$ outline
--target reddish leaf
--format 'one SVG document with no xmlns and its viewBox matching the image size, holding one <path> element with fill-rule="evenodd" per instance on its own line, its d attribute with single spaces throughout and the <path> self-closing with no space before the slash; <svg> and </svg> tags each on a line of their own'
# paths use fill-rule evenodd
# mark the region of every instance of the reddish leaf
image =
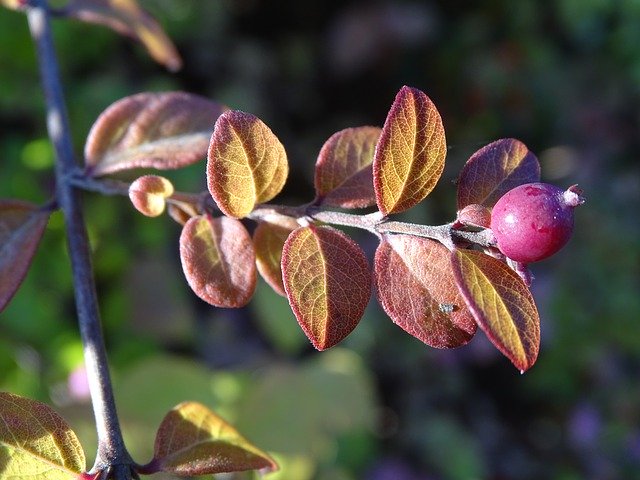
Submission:
<svg viewBox="0 0 640 480">
<path fill-rule="evenodd" d="M 349 128 L 336 133 L 327 140 L 320 151 L 315 168 L 315 189 L 318 200 L 325 205 L 346 208 L 363 208 L 376 204 L 373 183 L 372 164 L 375 147 L 381 132 L 381 128 L 364 126 L 366 127 Z"/>
<path fill-rule="evenodd" d="M 85 455 L 78 439 L 65 420 L 47 405 L 6 392 L 0 392 L 0 477 L 8 479 L 61 480 L 75 480 L 86 467 Z"/>
<path fill-rule="evenodd" d="M 408 333 L 430 346 L 438 348 L 454 348 L 468 343 L 475 334 L 477 326 L 456 285 L 451 268 L 449 250 L 440 243 L 426 238 L 406 235 L 389 235 L 381 242 L 376 252 L 375 261 L 375 280 L 378 299 L 384 310 L 395 323 Z"/>
<path fill-rule="evenodd" d="M 104 25 L 123 35 L 131 37 L 141 42 L 146 48 L 151 57 L 156 61 L 172 71 L 178 71 L 182 65 L 182 61 L 175 47 L 157 22 L 150 14 L 140 7 L 136 0 L 71 0 L 64 6 L 64 13 L 68 16 L 86 22 Z"/>
<path fill-rule="evenodd" d="M 277 195 L 284 186 L 288 173 L 288 165 L 285 149 L 272 131 L 258 118 L 248 113 L 237 111 L 229 111 L 220 116 L 215 125 L 208 152 L 207 175 L 209 191 L 219 207 L 226 215 L 241 218 L 249 214 L 257 204 L 267 202 Z"/>
<path fill-rule="evenodd" d="M 230 425 L 203 405 L 195 402 L 185 402 L 178 405 L 165 416 L 158 430 L 155 441 L 154 458 L 147 470 L 152 471 L 162 471 L 182 476 L 189 476 L 253 470 L 275 471 L 279 468 L 270 456 L 253 445 L 244 438 Z"/>
<path fill-rule="evenodd" d="M 163 177 L 155 175 L 145 175 L 132 182 L 128 192 L 130 200 L 136 209 L 143 214 L 150 217 L 155 217 L 161 215 L 164 211 L 166 204 L 165 199 L 174 194 L 174 188 L 172 183 L 167 179 Z"/>
<path fill-rule="evenodd" d="M 466 163 L 461 172 L 458 181 L 457 204 L 458 211 L 469 204 L 480 204 L 491 208 L 498 199 L 508 191 L 519 185 L 539 181 L 540 177 L 540 165 L 535 155 L 520 141 L 513 139 L 502 139 L 491 143 L 474 153 Z"/>
<path fill-rule="evenodd" d="M 371 295 L 371 276 L 369 266 L 362 249 L 344 233 L 330 227 L 307 226 L 299 228 L 291 233 L 284 246 L 282 264 L 284 286 L 291 307 L 301 327 L 317 350 L 324 350 L 336 344 L 346 337 L 359 323 Z"/>
<path fill-rule="evenodd" d="M 13 296 L 24 279 L 38 246 L 49 217 L 49 212 L 40 209 L 35 205 L 25 202 L 14 200 L 0 200 L 0 311 L 4 308 Z"/>
<path fill-rule="evenodd" d="M 522 372 L 531 367 L 537 359 L 540 341 L 540 320 L 532 295 L 520 277 L 502 261 L 478 251 L 456 249 L 451 255 L 452 264 L 457 284 L 466 302 L 479 325 L 494 345 Z"/>
<path fill-rule="evenodd" d="M 277 293 L 286 297 L 282 276 L 281 261 L 284 244 L 289 235 L 297 226 L 296 222 L 292 225 L 286 226 L 265 222 L 260 222 L 256 228 L 253 235 L 253 241 L 256 254 L 256 264 L 259 272 L 264 279 L 273 289 Z"/>
<path fill-rule="evenodd" d="M 443 171 L 446 153 L 446 142 L 441 117 L 432 101 L 420 90 L 404 86 L 398 93 L 386 119 L 375 153 L 373 163 L 373 170 L 376 199 L 379 210 L 385 215 L 407 210 L 423 200 L 434 188 Z"/>
<path fill-rule="evenodd" d="M 227 217 L 213 218 L 207 215 L 192 218 L 184 225 L 180 239 L 180 252 L 183 270 L 189 284 L 198 297 L 215 306 L 227 308 L 245 306 L 252 297 L 256 284 L 256 276 L 255 255 L 250 236 L 243 225 L 237 220 Z"/>
<path fill-rule="evenodd" d="M 162 93 L 142 93 L 123 98 L 109 106 L 98 118 L 90 130 L 85 147 L 85 161 L 92 175 L 97 176 L 138 168 L 175 169 L 197 162 L 205 157 L 215 121 L 226 108 L 205 98 L 181 92 L 166 92 Z"/>
</svg>

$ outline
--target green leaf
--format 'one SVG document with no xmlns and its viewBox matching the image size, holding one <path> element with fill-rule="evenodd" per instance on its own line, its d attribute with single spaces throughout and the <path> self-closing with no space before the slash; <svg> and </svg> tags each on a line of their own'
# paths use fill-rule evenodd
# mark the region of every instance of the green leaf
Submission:
<svg viewBox="0 0 640 480">
<path fill-rule="evenodd" d="M 183 270 L 189 284 L 198 297 L 215 306 L 226 308 L 244 307 L 249 301 L 256 287 L 256 275 L 255 254 L 250 236 L 240 221 L 227 217 L 213 218 L 207 215 L 192 218 L 184 225 L 180 239 L 180 253 Z"/>
<path fill-rule="evenodd" d="M 371 294 L 371 276 L 369 266 L 362 249 L 344 233 L 330 227 L 311 226 L 294 229 L 285 243 L 282 258 L 283 281 L 289 302 L 301 327 L 317 350 L 324 350 L 336 344 L 346 337 L 357 325 L 363 315 Z"/>
<path fill-rule="evenodd" d="M 538 355 L 540 340 L 540 319 L 532 295 L 517 273 L 500 260 L 478 251 L 457 249 L 452 252 L 451 259 L 455 277 L 459 288 L 478 324 L 495 346 L 523 373 L 535 363 Z"/>
<path fill-rule="evenodd" d="M 86 466 L 84 453 L 78 439 L 64 419 L 48 406 L 42 403 L 5 392 L 0 392 L 0 477 L 5 478 L 27 478 L 35 480 L 76 480 Z"/>
<path fill-rule="evenodd" d="M 30 203 L 16 200 L 0 200 L 0 312 L 8 304 L 24 279 L 34 256 L 45 228 L 47 224 L 50 212 L 38 208 L 38 206 Z"/>
<path fill-rule="evenodd" d="M 273 289 L 277 293 L 282 296 L 286 296 L 282 276 L 281 261 L 284 244 L 289 235 L 297 226 L 296 222 L 292 225 L 286 226 L 265 222 L 260 222 L 253 233 L 253 242 L 256 255 L 256 264 L 259 272 L 264 279 Z"/>
<path fill-rule="evenodd" d="M 399 212 L 409 209 L 423 200 L 434 188 L 443 171 L 446 154 L 446 142 L 443 124 L 439 113 L 429 97 L 417 89 L 405 86 L 399 91 L 385 121 L 375 152 L 373 163 L 374 186 L 378 208 L 385 215 Z"/>
<path fill-rule="evenodd" d="M 458 211 L 470 204 L 479 204 L 491 208 L 501 196 L 518 185 L 540 181 L 540 165 L 535 155 L 520 141 L 513 139 L 500 139 L 489 144 L 475 152 L 466 163 L 459 176 L 457 184 L 457 205 Z"/>
<path fill-rule="evenodd" d="M 119 33 L 139 41 L 145 46 L 150 56 L 156 61 L 172 71 L 178 71 L 182 65 L 182 60 L 174 45 L 158 23 L 150 14 L 140 7 L 136 0 L 71 0 L 64 6 L 64 15 L 83 21 L 106 26 Z"/>
<path fill-rule="evenodd" d="M 225 214 L 237 218 L 245 217 L 253 210 L 256 204 L 269 201 L 279 193 L 285 184 L 288 173 L 288 165 L 285 149 L 273 132 L 259 119 L 253 115 L 239 111 L 229 111 L 221 115 L 215 125 L 208 152 L 207 177 L 209 191 L 219 207 Z"/>
<path fill-rule="evenodd" d="M 184 476 L 212 474 L 252 470 L 263 470 L 270 471 L 277 470 L 277 465 L 270 456 L 250 443 L 236 431 L 233 427 L 202 404 L 194 402 L 183 402 L 172 409 L 163 420 L 156 435 L 153 465 L 157 466 L 157 470 Z"/>
<path fill-rule="evenodd" d="M 345 129 L 334 134 L 324 144 L 316 161 L 314 182 L 318 203 L 325 205 L 344 208 L 364 208 L 375 204 L 375 195 L 373 184 L 372 164 L 375 147 L 381 132 L 381 128 L 365 126 Z"/>
<path fill-rule="evenodd" d="M 206 155 L 210 137 L 216 120 L 226 108 L 203 97 L 182 92 L 164 92 L 162 93 L 142 93 L 126 97 L 112 104 L 98 118 L 90 130 L 85 146 L 85 161 L 90 175 L 97 176 L 139 168 L 152 168 L 162 170 L 181 168 L 203 159 Z"/>
<path fill-rule="evenodd" d="M 375 256 L 375 278 L 378 299 L 384 310 L 395 323 L 408 333 L 430 346 L 438 348 L 454 348 L 468 343 L 476 332 L 477 325 L 458 289 L 451 270 L 449 250 L 439 242 L 425 238 L 406 235 L 389 235 L 380 243 Z"/>
</svg>

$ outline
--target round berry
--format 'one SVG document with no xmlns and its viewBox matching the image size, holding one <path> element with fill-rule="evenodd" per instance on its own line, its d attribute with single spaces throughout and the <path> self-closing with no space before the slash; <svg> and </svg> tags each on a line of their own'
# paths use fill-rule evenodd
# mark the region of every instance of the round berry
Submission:
<svg viewBox="0 0 640 480">
<path fill-rule="evenodd" d="M 584 202 L 581 192 L 575 185 L 565 191 L 553 185 L 542 183 L 532 183 L 519 186 L 509 191 L 499 199 L 493 208 L 491 216 L 491 227 L 497 242 L 498 247 L 503 254 L 513 260 L 524 263 L 539 261 L 552 255 L 562 248 L 568 241 L 573 231 L 574 215 L 574 207 Z"/>
</svg>

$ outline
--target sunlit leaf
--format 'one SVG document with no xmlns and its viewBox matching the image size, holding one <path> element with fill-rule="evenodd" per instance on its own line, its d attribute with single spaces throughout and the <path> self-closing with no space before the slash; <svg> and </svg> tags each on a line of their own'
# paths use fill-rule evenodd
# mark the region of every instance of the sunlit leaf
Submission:
<svg viewBox="0 0 640 480">
<path fill-rule="evenodd" d="M 213 305 L 226 308 L 243 306 L 248 303 L 255 289 L 256 277 L 255 255 L 251 239 L 244 226 L 238 220 L 226 217 L 213 218 L 207 215 L 192 218 L 184 225 L 180 239 L 180 253 L 183 270 L 189 284 L 198 297 Z"/>
<path fill-rule="evenodd" d="M 319 154 L 315 168 L 315 187 L 317 199 L 324 205 L 346 208 L 364 208 L 375 204 L 375 195 L 373 184 L 372 164 L 375 147 L 381 132 L 381 128 L 365 126 L 356 128 L 348 128 L 334 134 L 324 144 Z"/>
<path fill-rule="evenodd" d="M 8 479 L 59 480 L 68 480 L 77 479 L 79 474 L 85 469 L 85 455 L 78 439 L 65 420 L 47 405 L 6 392 L 0 392 L 0 477 Z"/>
<path fill-rule="evenodd" d="M 540 177 L 540 165 L 535 155 L 520 141 L 513 139 L 500 139 L 489 144 L 475 152 L 466 163 L 461 172 L 458 180 L 457 203 L 458 210 L 470 204 L 480 204 L 491 208 L 498 199 L 508 191 L 519 185 L 539 181 Z"/>
<path fill-rule="evenodd" d="M 85 161 L 91 175 L 98 176 L 125 170 L 140 168 L 175 169 L 197 162 L 206 156 L 209 140 L 216 120 L 224 110 L 224 107 L 203 97 L 182 92 L 164 92 L 162 93 L 142 93 L 126 97 L 112 104 L 98 118 L 90 130 L 85 147 Z"/>
<path fill-rule="evenodd" d="M 128 192 L 130 200 L 136 209 L 143 214 L 150 217 L 155 217 L 161 215 L 164 211 L 166 202 L 166 198 L 170 197 L 174 192 L 173 184 L 167 179 L 163 177 L 155 175 L 145 175 L 132 182 Z"/>
<path fill-rule="evenodd" d="M 292 309 L 301 327 L 314 346 L 319 350 L 324 350 L 338 343 L 356 327 L 362 316 L 371 294 L 371 276 L 369 266 L 362 249 L 344 233 L 330 227 L 307 226 L 293 231 L 285 243 L 282 259 L 282 266 L 284 286 Z"/>
<path fill-rule="evenodd" d="M 456 249 L 452 254 L 452 264 L 456 280 L 462 294 L 476 320 L 493 344 L 522 372 L 531 367 L 537 359 L 540 341 L 540 319 L 532 295 L 519 276 L 502 261 L 478 251 Z"/>
<path fill-rule="evenodd" d="M 425 238 L 406 235 L 389 235 L 381 242 L 376 252 L 375 261 L 375 280 L 378 299 L 384 310 L 395 323 L 408 333 L 430 346 L 438 348 L 454 348 L 465 344 L 475 335 L 477 325 L 456 285 L 451 268 L 449 250 L 439 242 Z"/>
<path fill-rule="evenodd" d="M 256 254 L 256 264 L 259 272 L 268 284 L 272 287 L 274 291 L 283 296 L 286 296 L 282 276 L 281 261 L 284 244 L 290 233 L 297 225 L 284 226 L 272 223 L 264 222 L 260 222 L 253 233 L 253 241 Z"/>
<path fill-rule="evenodd" d="M 270 471 L 277 470 L 277 465 L 270 456 L 250 443 L 236 431 L 233 427 L 202 404 L 194 402 L 185 402 L 178 405 L 165 416 L 156 435 L 153 464 L 161 471 L 183 476 L 200 475 L 251 470 L 261 470 Z"/>
<path fill-rule="evenodd" d="M 49 217 L 49 212 L 29 203 L 16 200 L 0 200 L 0 311 L 4 308 L 13 296 L 24 279 L 38 246 Z"/>
<path fill-rule="evenodd" d="M 136 0 L 70 0 L 65 6 L 63 11 L 65 15 L 86 22 L 104 25 L 123 35 L 131 37 L 141 42 L 146 48 L 150 56 L 156 61 L 172 71 L 178 71 L 182 65 L 182 61 L 174 45 L 158 23 L 150 14 L 140 7 Z"/>
<path fill-rule="evenodd" d="M 28 0 L 0 0 L 0 5 L 10 9 L 17 10 L 23 9 L 26 7 L 27 1 Z"/>
<path fill-rule="evenodd" d="M 253 115 L 239 111 L 229 111 L 220 116 L 215 125 L 208 152 L 207 175 L 209 191 L 221 210 L 226 214 L 240 219 L 249 214 L 256 204 L 267 202 L 277 195 L 284 186 L 288 173 L 288 165 L 285 149 L 273 132 L 259 119 Z"/>
<path fill-rule="evenodd" d="M 446 142 L 444 130 L 440 115 L 432 101 L 420 90 L 405 86 L 400 89 L 388 114 L 374 155 L 373 170 L 376 199 L 379 210 L 385 215 L 407 210 L 423 200 L 434 188 L 443 171 L 446 153 Z"/>
</svg>

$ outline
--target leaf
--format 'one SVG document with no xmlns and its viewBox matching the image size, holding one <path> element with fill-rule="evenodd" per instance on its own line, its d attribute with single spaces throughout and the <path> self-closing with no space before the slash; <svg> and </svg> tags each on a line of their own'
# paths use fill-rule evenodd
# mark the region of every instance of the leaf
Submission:
<svg viewBox="0 0 640 480">
<path fill-rule="evenodd" d="M 502 261 L 478 251 L 456 249 L 452 253 L 451 259 L 455 277 L 459 288 L 478 324 L 495 346 L 522 372 L 530 368 L 535 362 L 538 356 L 540 340 L 540 319 L 532 295 L 518 275 Z"/>
<path fill-rule="evenodd" d="M 330 227 L 307 226 L 299 228 L 291 233 L 284 246 L 282 260 L 283 279 L 286 293 L 290 304 L 299 324 L 316 349 L 323 350 L 335 345 L 347 336 L 357 325 L 363 315 L 371 294 L 371 275 L 368 263 L 362 249 L 344 233 Z"/>
<path fill-rule="evenodd" d="M 16 200 L 0 200 L 0 311 L 4 309 L 15 293 L 24 279 L 30 266 L 49 218 L 49 212 L 38 208 L 35 204 Z"/>
<path fill-rule="evenodd" d="M 167 179 L 163 177 L 155 175 L 147 175 L 140 177 L 130 184 L 128 192 L 130 200 L 136 209 L 143 214 L 150 217 L 155 217 L 161 215 L 164 211 L 166 204 L 166 198 L 169 198 L 174 192 L 173 184 Z"/>
<path fill-rule="evenodd" d="M 430 346 L 438 348 L 454 348 L 468 343 L 475 334 L 477 326 L 458 289 L 451 269 L 448 249 L 440 243 L 430 239 L 406 235 L 389 235 L 380 243 L 375 256 L 375 280 L 378 299 L 384 310 L 395 323 L 408 333 Z"/>
<path fill-rule="evenodd" d="M 164 418 L 156 435 L 153 464 L 157 464 L 158 470 L 182 476 L 200 475 L 263 469 L 269 471 L 277 470 L 278 466 L 270 456 L 250 443 L 230 425 L 202 404 L 194 402 L 183 402 L 172 409 Z"/>
<path fill-rule="evenodd" d="M 407 210 L 422 201 L 434 188 L 443 171 L 446 153 L 446 142 L 444 130 L 440 115 L 432 101 L 420 90 L 405 86 L 399 91 L 385 121 L 375 152 L 373 163 L 374 184 L 377 204 L 380 211 L 385 215 Z"/>
<path fill-rule="evenodd" d="M 82 21 L 106 26 L 122 35 L 130 37 L 142 43 L 151 57 L 171 71 L 178 71 L 182 66 L 182 60 L 174 45 L 158 23 L 150 14 L 140 7 L 136 0 L 70 0 L 65 6 L 63 11 L 66 16 Z"/>
<path fill-rule="evenodd" d="M 480 149 L 472 155 L 463 168 L 458 179 L 457 204 L 458 211 L 469 204 L 480 204 L 491 208 L 501 196 L 518 185 L 540 181 L 540 165 L 535 155 L 520 141 L 513 139 L 501 139 L 491 143 Z"/>
<path fill-rule="evenodd" d="M 139 168 L 152 168 L 163 170 L 181 168 L 205 158 L 211 134 L 216 120 L 226 108 L 203 97 L 182 92 L 164 92 L 162 93 L 142 93 L 126 97 L 112 104 L 98 118 L 90 130 L 85 147 L 85 161 L 91 175 L 98 176 Z"/>
<path fill-rule="evenodd" d="M 0 5 L 1 5 L 9 9 L 17 10 L 21 10 L 25 8 L 26 8 L 28 0 L 0 0 Z"/>
<path fill-rule="evenodd" d="M 282 276 L 281 261 L 284 244 L 288 236 L 297 226 L 296 222 L 291 226 L 284 226 L 267 222 L 260 222 L 253 233 L 253 242 L 256 255 L 256 263 L 258 271 L 264 279 L 279 295 L 286 296 Z"/>
<path fill-rule="evenodd" d="M 180 239 L 180 254 L 184 273 L 190 286 L 199 298 L 215 306 L 227 308 L 241 307 L 248 303 L 255 289 L 256 279 L 255 255 L 250 236 L 243 225 L 238 220 L 227 217 L 213 218 L 207 215 L 192 218 L 184 225 Z"/>
<path fill-rule="evenodd" d="M 375 147 L 381 132 L 381 128 L 365 126 L 354 128 L 347 128 L 332 135 L 324 144 L 319 154 L 315 168 L 315 177 L 314 181 L 317 198 L 321 204 L 331 206 L 345 208 L 364 208 L 375 204 L 375 192 L 373 186 L 372 164 Z"/>
<path fill-rule="evenodd" d="M 5 478 L 27 478 L 35 480 L 75 480 L 86 467 L 84 453 L 77 437 L 62 417 L 45 404 L 6 392 L 0 392 L 0 467 L 0 477 Z"/>
<path fill-rule="evenodd" d="M 277 195 L 284 186 L 288 173 L 288 165 L 285 149 L 273 132 L 259 119 L 253 115 L 239 111 L 229 111 L 221 115 L 215 125 L 208 152 L 207 177 L 209 191 L 219 207 L 226 215 L 241 218 L 249 214 L 257 204 L 267 202 Z"/>
</svg>

